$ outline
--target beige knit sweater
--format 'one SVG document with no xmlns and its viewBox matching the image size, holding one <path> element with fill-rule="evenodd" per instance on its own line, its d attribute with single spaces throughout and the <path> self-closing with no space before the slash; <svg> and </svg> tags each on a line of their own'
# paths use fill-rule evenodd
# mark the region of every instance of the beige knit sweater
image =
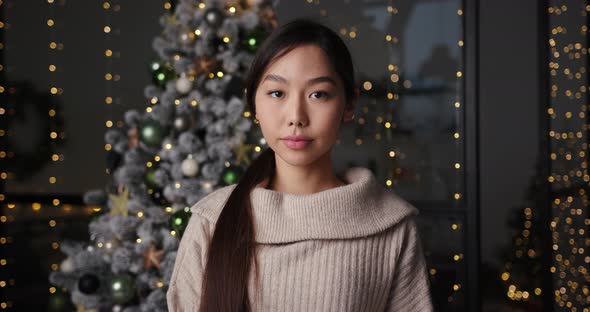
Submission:
<svg viewBox="0 0 590 312">
<path fill-rule="evenodd" d="M 249 297 L 254 311 L 332 311 L 336 312 L 355 311 L 414 311 L 427 312 L 433 310 L 422 247 L 415 220 L 418 210 L 393 192 L 380 185 L 370 170 L 363 167 L 352 167 L 339 176 L 349 184 L 310 194 L 289 194 L 264 188 L 265 181 L 252 190 L 251 195 L 261 285 L 256 289 L 253 268 L 250 272 Z M 167 304 L 170 311 L 198 311 L 203 271 L 207 257 L 208 244 L 213 234 L 215 223 L 227 198 L 236 185 L 232 184 L 214 191 L 203 198 L 191 208 L 193 213 L 181 240 L 167 294 Z"/>
</svg>

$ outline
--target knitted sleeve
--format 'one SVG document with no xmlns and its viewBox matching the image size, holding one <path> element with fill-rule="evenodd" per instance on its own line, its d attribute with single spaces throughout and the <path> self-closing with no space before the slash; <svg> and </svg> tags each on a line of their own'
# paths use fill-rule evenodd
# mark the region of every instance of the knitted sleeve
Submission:
<svg viewBox="0 0 590 312">
<path fill-rule="evenodd" d="M 166 295 L 168 310 L 171 312 L 197 311 L 200 303 L 202 279 L 206 254 L 205 252 L 209 239 L 209 221 L 205 218 L 197 213 L 193 212 L 188 223 L 180 242 L 173 270 Z"/>
<path fill-rule="evenodd" d="M 401 224 L 400 235 L 398 240 L 399 252 L 397 259 L 396 268 L 394 273 L 393 284 L 388 299 L 386 311 L 391 312 L 396 312 L 400 311 L 409 312 L 417 311 L 424 312 L 429 312 L 433 310 L 426 266 L 419 234 L 414 215 L 406 219 L 406 221 Z"/>
</svg>

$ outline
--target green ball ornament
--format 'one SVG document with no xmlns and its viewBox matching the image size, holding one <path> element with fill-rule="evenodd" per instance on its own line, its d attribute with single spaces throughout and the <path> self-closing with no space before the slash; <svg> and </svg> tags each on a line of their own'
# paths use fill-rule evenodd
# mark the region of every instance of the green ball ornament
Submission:
<svg viewBox="0 0 590 312">
<path fill-rule="evenodd" d="M 170 228 L 176 232 L 179 238 L 181 238 L 185 230 L 190 218 L 192 214 L 188 208 L 186 212 L 185 209 L 181 209 L 171 215 L 170 220 Z"/>
<path fill-rule="evenodd" d="M 158 169 L 156 165 L 152 165 L 151 167 L 146 168 L 145 179 L 145 184 L 150 188 L 154 188 L 159 187 L 155 180 L 155 173 L 157 169 Z"/>
<path fill-rule="evenodd" d="M 141 126 L 140 133 L 140 137 L 141 141 L 147 145 L 155 147 L 160 145 L 163 140 L 167 134 L 167 130 L 157 121 L 152 119 L 146 119 Z"/>
<path fill-rule="evenodd" d="M 252 32 L 245 36 L 242 40 L 242 46 L 249 51 L 253 53 L 255 53 L 258 49 L 260 45 L 265 39 L 268 35 L 267 31 L 260 27 L 256 27 Z"/>
<path fill-rule="evenodd" d="M 119 304 L 123 304 L 128 302 L 134 298 L 136 289 L 135 284 L 135 279 L 131 276 L 127 274 L 116 274 L 111 279 L 111 286 L 110 288 L 112 297 L 114 302 Z"/>
<path fill-rule="evenodd" d="M 223 181 L 226 185 L 230 185 L 238 182 L 242 176 L 244 172 L 244 171 L 241 167 L 232 165 L 233 166 L 226 167 L 222 173 L 222 177 Z"/>
<path fill-rule="evenodd" d="M 56 291 L 49 296 L 48 303 L 48 307 L 47 311 L 51 312 L 70 311 L 76 310 L 71 301 L 68 294 L 56 286 Z"/>
<path fill-rule="evenodd" d="M 150 69 L 152 76 L 153 83 L 164 89 L 167 83 L 167 82 L 176 79 L 177 77 L 176 73 L 173 67 L 168 63 L 163 64 L 158 62 L 154 62 L 150 65 Z"/>
</svg>

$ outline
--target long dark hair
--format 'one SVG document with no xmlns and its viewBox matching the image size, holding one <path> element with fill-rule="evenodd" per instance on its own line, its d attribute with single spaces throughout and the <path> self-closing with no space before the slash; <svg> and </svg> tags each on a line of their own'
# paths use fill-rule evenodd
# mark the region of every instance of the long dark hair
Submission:
<svg viewBox="0 0 590 312">
<path fill-rule="evenodd" d="M 200 312 L 242 312 L 251 311 L 248 294 L 248 278 L 252 262 L 255 262 L 256 281 L 258 281 L 258 273 L 254 235 L 250 191 L 266 178 L 272 178 L 275 174 L 275 153 L 269 146 L 249 166 L 229 196 L 216 223 L 214 233 L 210 243 L 202 288 Z M 355 81 L 353 62 L 349 50 L 338 34 L 322 24 L 306 18 L 299 18 L 274 29 L 258 49 L 246 77 L 246 102 L 252 116 L 255 116 L 256 108 L 254 101 L 257 87 L 267 67 L 274 61 L 298 46 L 305 44 L 314 44 L 323 49 L 343 83 L 347 105 L 351 105 L 354 97 Z"/>
</svg>

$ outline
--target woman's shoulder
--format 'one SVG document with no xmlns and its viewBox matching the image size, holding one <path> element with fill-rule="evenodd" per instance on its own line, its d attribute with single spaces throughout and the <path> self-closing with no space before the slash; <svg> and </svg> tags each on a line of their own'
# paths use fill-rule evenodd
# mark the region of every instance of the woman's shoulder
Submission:
<svg viewBox="0 0 590 312">
<path fill-rule="evenodd" d="M 198 202 L 193 205 L 190 209 L 193 214 L 197 214 L 205 218 L 210 222 L 215 223 L 220 214 L 222 209 L 233 190 L 237 184 L 231 184 L 214 190 L 210 193 L 201 198 Z"/>
</svg>

